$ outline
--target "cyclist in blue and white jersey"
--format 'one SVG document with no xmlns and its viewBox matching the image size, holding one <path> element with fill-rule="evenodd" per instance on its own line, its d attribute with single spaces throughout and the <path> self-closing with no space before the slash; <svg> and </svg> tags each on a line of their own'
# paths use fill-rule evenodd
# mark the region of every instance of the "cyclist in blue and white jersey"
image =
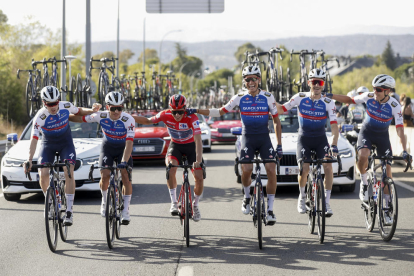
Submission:
<svg viewBox="0 0 414 276">
<path fill-rule="evenodd" d="M 97 121 L 101 126 L 104 137 L 101 146 L 101 151 L 99 161 L 99 167 L 112 166 L 116 157 L 118 160 L 118 166 L 121 170 L 123 189 L 124 208 L 122 212 L 121 224 L 129 225 L 130 219 L 129 209 L 132 193 L 132 184 L 126 171 L 127 165 L 132 167 L 133 163 L 131 155 L 133 146 L 133 141 L 135 133 L 135 121 L 130 114 L 123 112 L 124 96 L 118 92 L 110 92 L 105 96 L 106 111 L 99 111 L 90 115 L 80 117 L 74 116 L 71 121 L 92 123 Z M 105 217 L 107 194 L 110 178 L 110 171 L 102 167 L 100 185 L 102 195 L 101 208 L 101 216 Z"/>
<path fill-rule="evenodd" d="M 377 152 L 378 156 L 392 156 L 392 151 L 390 142 L 388 129 L 393 117 L 395 118 L 396 131 L 403 148 L 403 157 L 407 160 L 413 160 L 406 150 L 406 139 L 404 135 L 403 118 L 400 103 L 394 98 L 389 96 L 391 92 L 395 87 L 395 79 L 388 75 L 382 74 L 377 76 L 372 80 L 372 85 L 374 89 L 374 93 L 365 93 L 351 98 L 347 96 L 327 94 L 327 96 L 331 97 L 336 100 L 344 103 L 353 104 L 366 103 L 366 113 L 365 120 L 358 136 L 357 148 L 359 156 L 357 163 L 363 185 L 360 185 L 360 199 L 365 202 L 368 202 L 367 181 L 367 175 L 366 170 L 368 166 L 368 158 L 373 144 L 377 145 Z M 387 163 L 387 176 L 392 177 L 390 162 Z M 391 217 L 385 216 L 386 224 L 392 225 Z M 389 202 L 389 194 L 385 194 L 385 196 Z"/>
<path fill-rule="evenodd" d="M 244 68 L 242 72 L 243 83 L 248 90 L 232 97 L 226 105 L 219 109 L 187 109 L 187 113 L 192 113 L 196 112 L 207 116 L 218 117 L 239 106 L 241 114 L 242 126 L 242 132 L 240 160 L 253 160 L 255 151 L 259 150 L 261 158 L 270 159 L 278 157 L 281 158 L 283 154 L 281 136 L 282 131 L 274 97 L 271 93 L 264 91 L 259 88 L 259 84 L 261 81 L 261 75 L 260 68 L 256 66 L 249 66 Z M 266 218 L 268 225 L 275 225 L 276 219 L 273 210 L 273 205 L 277 186 L 276 171 L 276 165 L 273 163 L 266 163 L 265 166 L 268 178 L 267 188 L 268 206 Z M 253 169 L 253 164 L 242 164 L 242 183 L 244 187 L 244 197 L 242 205 L 242 212 L 246 215 L 250 213 L 250 192 L 251 176 Z M 269 112 L 272 116 L 278 145 L 275 152 L 270 139 L 268 126 Z"/>
<path fill-rule="evenodd" d="M 41 131 L 43 135 L 39 155 L 38 164 L 43 164 L 47 162 L 52 163 L 54 162 L 56 152 L 58 152 L 61 161 L 68 160 L 70 164 L 70 168 L 71 178 L 69 178 L 65 167 L 64 169 L 65 179 L 65 193 L 67 205 L 66 216 L 63 224 L 69 226 L 73 224 L 73 204 L 75 191 L 74 168 L 76 157 L 75 149 L 72 138 L 71 131 L 69 124 L 69 114 L 85 115 L 93 113 L 100 108 L 99 104 L 94 105 L 92 109 L 85 109 L 76 107 L 72 103 L 64 101 L 59 101 L 60 97 L 60 92 L 56 87 L 50 86 L 46 86 L 41 91 L 41 97 L 44 107 L 39 110 L 33 120 L 32 127 L 32 136 L 30 146 L 28 163 L 29 167 L 25 172 L 30 172 L 33 157 L 36 150 L 37 144 Z M 49 184 L 49 168 L 41 168 L 39 172 L 40 179 L 39 183 L 45 195 Z"/>
<path fill-rule="evenodd" d="M 302 159 L 311 159 L 310 151 L 315 150 L 317 159 L 325 158 L 329 158 L 331 153 L 335 156 L 338 154 L 337 142 L 339 137 L 339 133 L 336 115 L 336 108 L 333 100 L 321 95 L 325 82 L 326 74 L 322 69 L 312 69 L 309 73 L 308 85 L 310 86 L 310 92 L 301 92 L 293 96 L 289 101 L 282 106 L 284 112 L 297 106 L 299 119 L 299 126 L 297 149 L 297 158 L 298 164 Z M 331 163 L 323 163 L 323 167 L 325 176 L 324 182 L 326 203 L 326 216 L 329 217 L 334 214 L 330 206 L 330 199 L 333 182 L 333 172 Z M 297 208 L 299 213 L 303 214 L 306 212 L 305 199 L 305 188 L 310 167 L 309 163 L 303 163 L 303 170 L 302 175 L 298 175 L 300 191 Z M 333 138 L 332 145 L 329 145 L 326 134 L 325 127 L 328 116 L 330 121 Z"/>
</svg>

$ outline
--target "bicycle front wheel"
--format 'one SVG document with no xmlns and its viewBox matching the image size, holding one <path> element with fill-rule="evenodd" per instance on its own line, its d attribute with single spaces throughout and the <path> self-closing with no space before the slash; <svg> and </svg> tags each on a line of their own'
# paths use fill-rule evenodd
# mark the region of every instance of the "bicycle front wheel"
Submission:
<svg viewBox="0 0 414 276">
<path fill-rule="evenodd" d="M 116 202 L 115 193 L 114 189 L 112 185 L 109 185 L 108 189 L 107 198 L 106 209 L 105 218 L 107 243 L 109 248 L 112 249 L 114 245 L 115 236 L 116 220 L 116 211 L 115 213 L 116 207 Z"/>
<path fill-rule="evenodd" d="M 318 226 L 318 232 L 319 242 L 322 244 L 324 240 L 325 232 L 325 211 L 326 213 L 325 196 L 324 187 L 322 182 L 320 178 L 317 181 L 317 190 L 316 197 L 317 195 L 316 204 L 316 211 Z"/>
<path fill-rule="evenodd" d="M 121 235 L 121 214 L 124 207 L 122 193 L 122 182 L 119 181 L 119 185 L 117 184 L 116 198 L 118 198 L 117 207 L 117 214 L 119 215 L 116 219 L 116 232 L 115 230 L 116 238 L 119 239 L 120 239 Z"/>
<path fill-rule="evenodd" d="M 255 194 L 256 200 L 256 207 L 257 225 L 257 232 L 258 236 L 259 248 L 262 249 L 262 218 L 263 220 L 262 211 L 262 205 L 261 190 L 258 184 L 256 187 L 256 196 Z"/>
<path fill-rule="evenodd" d="M 308 216 L 308 229 L 310 234 L 312 234 L 314 233 L 315 223 L 315 201 L 314 203 L 315 195 L 312 189 L 312 183 L 311 179 L 308 179 L 308 180 L 306 188 L 307 189 L 306 194 L 306 204 L 309 205 Z"/>
<path fill-rule="evenodd" d="M 62 182 L 63 183 L 59 183 L 58 188 L 59 186 L 59 190 L 61 201 L 61 207 L 59 210 L 59 230 L 61 239 L 65 242 L 67 239 L 67 235 L 69 227 L 69 226 L 64 225 L 63 222 L 66 216 L 67 205 L 66 198 L 64 190 L 64 185 L 66 185 Z"/>
<path fill-rule="evenodd" d="M 365 224 L 367 231 L 371 232 L 373 230 L 375 222 L 377 211 L 377 204 L 374 200 L 372 195 L 373 193 L 373 188 L 375 184 L 372 172 L 368 172 L 367 178 L 368 182 L 368 188 L 366 192 L 369 194 L 367 206 L 368 204 L 368 209 L 363 204 L 364 210 L 364 216 Z M 359 185 L 363 185 L 362 183 Z"/>
<path fill-rule="evenodd" d="M 26 86 L 26 92 L 25 96 L 26 100 L 26 109 L 28 117 L 31 118 L 35 115 L 37 111 L 36 108 L 36 102 L 32 97 L 33 86 L 29 78 L 29 80 Z"/>
<path fill-rule="evenodd" d="M 46 234 L 49 247 L 52 252 L 55 252 L 56 250 L 58 238 L 58 217 L 56 213 L 57 208 L 56 203 L 55 193 L 55 189 L 51 187 L 50 186 L 47 190 L 45 202 L 45 215 L 44 213 L 45 218 Z"/>
<path fill-rule="evenodd" d="M 392 179 L 386 178 L 383 188 L 380 188 L 378 196 L 378 225 L 382 239 L 385 241 L 389 241 L 392 239 L 396 229 L 398 216 L 398 199 L 395 185 Z M 388 192 L 389 196 L 386 196 L 385 192 Z"/>
<path fill-rule="evenodd" d="M 189 187 L 186 187 L 185 190 L 185 210 L 184 229 L 184 235 L 186 239 L 186 246 L 189 247 L 190 237 L 189 232 L 190 234 L 189 224 L 190 212 L 190 208 L 189 195 L 190 191 Z M 188 182 L 187 184 L 183 184 L 187 186 L 189 186 Z"/>
</svg>

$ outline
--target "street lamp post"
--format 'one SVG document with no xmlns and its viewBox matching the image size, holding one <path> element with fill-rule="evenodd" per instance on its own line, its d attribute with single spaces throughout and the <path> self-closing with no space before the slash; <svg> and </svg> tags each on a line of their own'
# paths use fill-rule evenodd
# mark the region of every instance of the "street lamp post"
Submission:
<svg viewBox="0 0 414 276">
<path fill-rule="evenodd" d="M 190 82 L 190 86 L 191 98 L 193 98 L 193 79 L 196 74 L 199 75 L 200 75 L 199 71 L 197 71 L 199 70 L 195 71 L 191 74 L 189 75 L 191 75 Z"/>
<path fill-rule="evenodd" d="M 161 53 L 162 49 L 162 43 L 165 37 L 169 34 L 175 32 L 180 32 L 183 30 L 174 30 L 167 32 L 162 38 L 160 43 L 159 56 L 159 71 L 161 75 L 161 65 L 162 63 L 161 64 L 162 51 Z"/>
<path fill-rule="evenodd" d="M 181 73 L 183 68 L 188 64 L 194 62 L 192 61 L 188 61 L 186 62 L 180 67 L 179 72 L 180 75 L 179 80 L 179 90 L 180 92 L 182 88 L 182 84 L 181 79 L 182 73 Z"/>
</svg>

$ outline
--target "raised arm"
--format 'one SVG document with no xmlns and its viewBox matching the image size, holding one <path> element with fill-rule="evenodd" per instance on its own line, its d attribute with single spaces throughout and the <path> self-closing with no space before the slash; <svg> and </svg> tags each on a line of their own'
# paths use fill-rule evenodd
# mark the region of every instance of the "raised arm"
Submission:
<svg viewBox="0 0 414 276">
<path fill-rule="evenodd" d="M 141 116 L 133 115 L 132 116 L 134 119 L 136 123 L 141 124 L 147 125 L 154 124 L 149 118 Z"/>
<path fill-rule="evenodd" d="M 339 95 L 334 95 L 333 93 L 332 98 L 333 99 L 339 102 L 343 103 L 352 104 L 354 103 L 352 99 L 353 98 L 347 97 L 349 96 Z"/>
</svg>

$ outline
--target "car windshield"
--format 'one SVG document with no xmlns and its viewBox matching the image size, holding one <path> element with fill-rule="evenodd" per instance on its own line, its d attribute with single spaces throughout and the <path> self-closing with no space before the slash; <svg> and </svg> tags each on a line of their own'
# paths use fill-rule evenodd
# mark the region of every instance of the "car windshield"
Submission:
<svg viewBox="0 0 414 276">
<path fill-rule="evenodd" d="M 200 114 L 197 114 L 198 119 L 200 123 L 205 123 L 206 121 L 204 116 Z"/>
<path fill-rule="evenodd" d="M 102 138 L 102 134 L 100 126 L 98 123 L 81 123 L 69 122 L 69 125 L 71 129 L 72 137 L 75 138 Z M 21 140 L 30 140 L 32 135 L 31 136 L 32 126 L 32 120 L 28 125 L 26 129 L 26 130 L 22 136 Z M 42 133 L 40 130 L 40 135 L 39 139 L 42 139 Z"/>
<path fill-rule="evenodd" d="M 278 116 L 281 122 L 282 128 L 282 133 L 296 133 L 298 132 L 299 124 L 298 118 L 296 114 L 283 114 Z M 275 132 L 273 122 L 273 121 L 270 117 L 269 122 L 269 128 L 272 133 L 274 133 Z"/>
<path fill-rule="evenodd" d="M 165 122 L 160 121 L 160 122 L 153 124 L 146 125 L 137 123 L 136 122 L 135 127 L 166 127 L 164 123 Z M 150 118 L 150 116 L 145 116 L 146 118 Z"/>
<path fill-rule="evenodd" d="M 214 121 L 219 121 L 236 120 L 240 120 L 240 112 L 229 112 L 219 117 L 211 117 L 211 120 Z"/>
</svg>

